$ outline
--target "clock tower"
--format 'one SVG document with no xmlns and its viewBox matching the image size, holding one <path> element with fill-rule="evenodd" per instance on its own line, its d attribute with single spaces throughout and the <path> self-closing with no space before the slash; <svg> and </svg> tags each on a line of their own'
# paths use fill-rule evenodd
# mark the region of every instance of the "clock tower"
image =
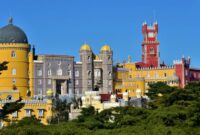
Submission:
<svg viewBox="0 0 200 135">
<path fill-rule="evenodd" d="M 142 30 L 144 38 L 144 39 L 142 43 L 142 62 L 145 66 L 146 67 L 159 67 L 160 65 L 159 60 L 160 56 L 159 49 L 159 42 L 157 40 L 158 29 L 158 25 L 157 22 L 153 23 L 153 25 L 152 26 L 148 26 L 146 22 L 144 22 L 142 26 Z"/>
</svg>

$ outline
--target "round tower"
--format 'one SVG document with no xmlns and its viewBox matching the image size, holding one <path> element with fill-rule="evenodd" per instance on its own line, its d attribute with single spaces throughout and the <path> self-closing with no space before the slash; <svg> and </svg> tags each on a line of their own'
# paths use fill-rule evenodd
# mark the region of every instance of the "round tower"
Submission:
<svg viewBox="0 0 200 135">
<path fill-rule="evenodd" d="M 112 50 L 109 45 L 106 44 L 102 46 L 100 53 L 100 57 L 102 61 L 103 77 L 103 88 L 102 93 L 105 94 L 111 93 L 113 90 L 113 54 Z"/>
<path fill-rule="evenodd" d="M 82 93 L 85 94 L 85 91 L 92 91 L 93 89 L 93 55 L 91 47 L 87 44 L 83 44 L 81 47 L 80 52 L 80 59 L 82 63 Z"/>
<path fill-rule="evenodd" d="M 7 61 L 8 62 L 7 67 L 8 65 L 8 69 L 4 71 L 3 70 L 0 76 L 0 90 L 11 90 L 15 89 L 19 90 L 19 95 L 23 98 L 27 97 L 27 93 L 29 89 L 29 79 L 28 74 L 29 66 L 28 53 L 29 55 L 30 46 L 28 43 L 28 39 L 25 33 L 22 29 L 18 27 L 13 24 L 13 20 L 14 19 L 10 18 L 9 19 L 8 25 L 4 26 L 5 27 L 0 28 L 0 52 L 1 56 L 0 57 L 0 61 L 1 63 L 5 61 Z"/>
</svg>

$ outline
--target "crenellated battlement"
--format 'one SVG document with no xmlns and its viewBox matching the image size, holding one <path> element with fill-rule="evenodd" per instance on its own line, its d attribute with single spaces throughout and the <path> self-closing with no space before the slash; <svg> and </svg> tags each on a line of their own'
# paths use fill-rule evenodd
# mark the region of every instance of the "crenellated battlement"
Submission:
<svg viewBox="0 0 200 135">
<path fill-rule="evenodd" d="M 172 66 L 168 66 L 160 67 L 149 67 L 145 68 L 147 67 L 143 68 L 139 68 L 135 69 L 138 71 L 139 70 L 157 70 L 170 69 L 174 69 L 175 67 L 173 64 Z"/>
</svg>

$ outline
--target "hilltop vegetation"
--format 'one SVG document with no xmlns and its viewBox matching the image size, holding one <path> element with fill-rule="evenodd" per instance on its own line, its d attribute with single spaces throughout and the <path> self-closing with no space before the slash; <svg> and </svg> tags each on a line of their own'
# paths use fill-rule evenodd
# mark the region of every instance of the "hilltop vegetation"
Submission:
<svg viewBox="0 0 200 135">
<path fill-rule="evenodd" d="M 5 135 L 5 134 L 24 135 L 49 135 L 53 134 L 58 135 L 85 135 L 83 134 L 106 135 L 114 134 L 121 135 L 186 135 L 200 135 L 200 83 L 192 83 L 186 86 L 185 89 L 181 89 L 174 87 L 170 87 L 160 82 L 156 84 L 152 84 L 150 90 L 149 95 L 152 100 L 145 108 L 123 107 L 119 107 L 106 110 L 99 113 L 92 107 L 82 109 L 82 115 L 78 117 L 78 119 L 73 121 L 54 124 L 47 126 L 42 125 L 37 119 L 33 118 L 25 118 L 21 121 L 8 127 L 4 128 L 0 131 L 0 134 Z M 163 96 L 157 96 L 158 94 Z"/>
</svg>

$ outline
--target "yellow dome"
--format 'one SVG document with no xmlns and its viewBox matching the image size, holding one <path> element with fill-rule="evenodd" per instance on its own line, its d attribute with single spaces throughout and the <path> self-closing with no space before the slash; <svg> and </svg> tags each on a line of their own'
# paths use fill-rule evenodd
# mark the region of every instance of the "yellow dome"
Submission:
<svg viewBox="0 0 200 135">
<path fill-rule="evenodd" d="M 100 57 L 97 55 L 95 55 L 95 60 L 100 60 Z"/>
<path fill-rule="evenodd" d="M 89 51 L 91 51 L 91 47 L 87 44 L 86 43 L 82 45 L 80 50 Z"/>
<path fill-rule="evenodd" d="M 111 52 L 111 49 L 109 45 L 104 45 L 101 49 L 101 51 L 107 51 Z"/>
<path fill-rule="evenodd" d="M 47 96 L 53 96 L 53 91 L 50 89 L 48 89 L 47 94 Z"/>
</svg>

